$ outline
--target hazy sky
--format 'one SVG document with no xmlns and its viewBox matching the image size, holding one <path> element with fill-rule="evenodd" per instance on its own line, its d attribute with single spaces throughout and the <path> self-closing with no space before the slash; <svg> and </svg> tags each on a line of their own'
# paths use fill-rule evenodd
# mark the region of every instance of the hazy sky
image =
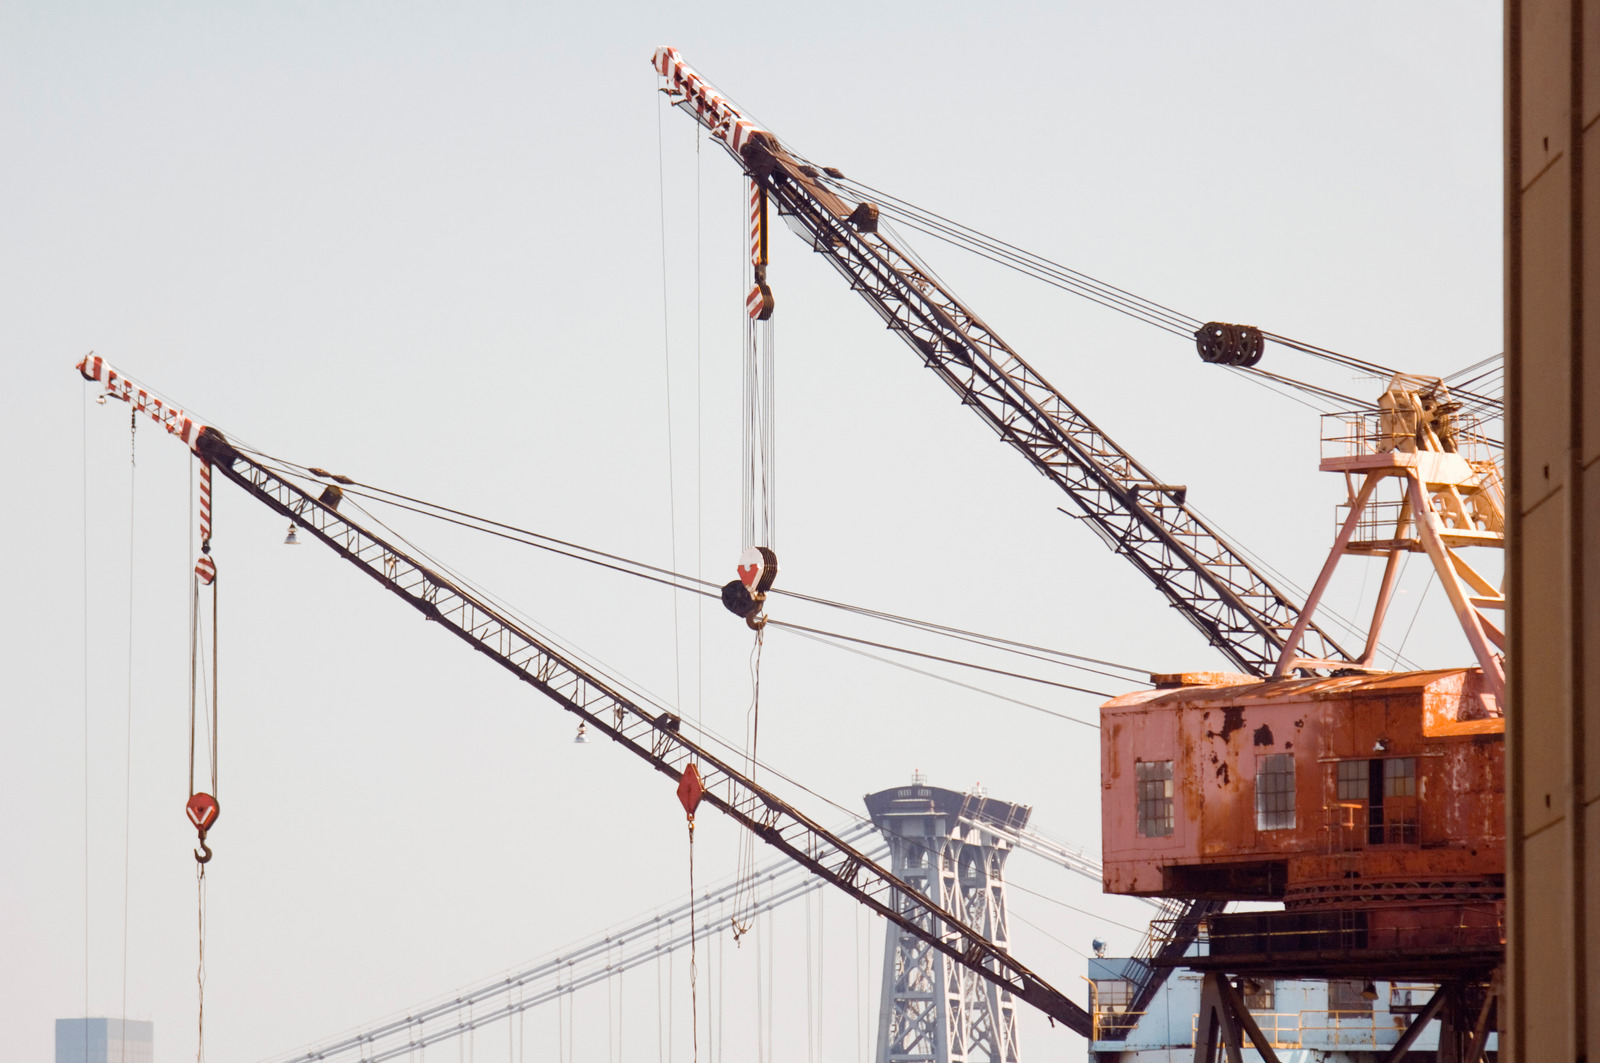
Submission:
<svg viewBox="0 0 1600 1063">
<path fill-rule="evenodd" d="M 7 1059 L 48 1060 L 56 1017 L 95 1013 L 154 1019 L 161 1063 L 194 1055 L 194 833 L 185 820 L 190 466 L 182 446 L 143 425 L 131 460 L 126 407 L 94 405 L 71 365 L 91 349 L 261 451 L 721 581 L 737 558 L 741 192 L 737 167 L 658 94 L 649 55 L 666 42 L 799 151 L 852 176 L 1200 318 L 1241 321 L 1411 371 L 1447 373 L 1501 349 L 1499 7 L 1489 2 L 572 5 L 377 3 L 86 4 L 14 0 L 0 8 L 0 349 L 10 390 L 2 432 L 10 602 L 0 623 L 5 683 L 0 772 L 0 1017 Z M 686 893 L 682 818 L 669 783 L 606 743 L 572 744 L 573 722 L 314 544 L 286 550 L 283 521 L 219 482 L 215 557 L 222 575 L 221 818 L 212 838 L 205 1031 L 213 1061 L 271 1056 L 511 966 Z M 822 262 L 780 231 L 771 274 L 778 303 L 780 584 L 794 589 L 1164 671 L 1222 663 L 1135 573 L 1055 507 L 1068 503 L 954 399 Z M 1198 361 L 1191 344 L 924 240 L 916 245 L 967 302 L 1116 439 L 1299 585 L 1310 584 L 1331 539 L 1340 480 L 1318 472 L 1315 413 Z M 1089 729 L 775 632 L 762 671 L 762 755 L 841 806 L 923 770 L 937 783 L 1031 804 L 1041 829 L 1097 849 L 1097 744 Z M 724 735 L 741 733 L 749 700 L 749 632 L 726 613 L 584 565 L 396 518 L 407 534 L 565 638 Z M 1091 937 L 1130 949 L 1142 907 L 1020 856 L 1012 879 L 1101 916 L 1015 893 L 1014 953 L 1077 997 Z M 881 948 L 882 924 L 831 898 L 813 960 L 827 970 L 826 1057 L 856 1053 L 852 933 Z M 798 908 L 779 920 L 779 1061 L 804 1059 L 806 939 Z M 1436 590 L 1410 631 L 1405 654 L 1429 665 L 1470 659 Z M 654 975 L 624 985 L 623 1058 L 658 1058 Z M 1082 1041 L 1025 1015 L 1022 1048 L 1031 1060 L 1079 1058 Z M 576 1002 L 579 1059 L 606 1058 L 606 1003 L 592 993 Z M 1091 721 L 1099 699 L 1041 685 L 981 683 Z M 734 828 L 706 818 L 696 861 L 709 879 L 733 870 Z M 789 601 L 784 617 L 904 643 L 909 637 Z M 730 995 L 724 1031 L 729 1053 L 752 1057 L 754 1015 Z M 1411 571 L 1394 615 L 1397 643 L 1427 584 Z M 678 965 L 674 1055 L 688 1058 L 685 973 Z M 730 994 L 750 983 L 749 955 L 728 951 Z M 554 1046 L 553 1016 L 534 1016 L 528 1043 Z M 828 824 L 840 810 L 780 786 Z M 504 1059 L 504 1037 L 483 1038 L 480 1058 Z M 1331 386 L 1366 394 L 1373 382 L 1334 375 Z M 1284 352 L 1276 372 L 1312 372 Z"/>
</svg>

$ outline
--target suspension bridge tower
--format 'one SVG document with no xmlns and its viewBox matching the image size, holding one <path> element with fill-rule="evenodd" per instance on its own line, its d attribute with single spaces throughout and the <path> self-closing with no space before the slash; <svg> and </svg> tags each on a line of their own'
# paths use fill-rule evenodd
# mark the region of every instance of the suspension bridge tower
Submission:
<svg viewBox="0 0 1600 1063">
<path fill-rule="evenodd" d="M 869 795 L 864 799 L 872 819 L 891 847 L 891 872 L 942 908 L 953 913 L 1003 949 L 1008 947 L 1007 910 L 1003 868 L 1012 844 L 985 826 L 1016 829 L 1025 827 L 1031 808 L 987 798 L 981 792 L 963 793 L 930 786 L 919 772 L 910 784 Z M 1019 1063 L 1013 996 L 890 923 L 887 928 L 876 1063 Z M 904 910 L 908 918 L 921 918 L 909 905 Z"/>
</svg>

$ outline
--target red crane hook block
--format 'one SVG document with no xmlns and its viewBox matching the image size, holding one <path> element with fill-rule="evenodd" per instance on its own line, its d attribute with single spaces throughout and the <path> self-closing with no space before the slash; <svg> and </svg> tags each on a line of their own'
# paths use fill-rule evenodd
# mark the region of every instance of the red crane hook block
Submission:
<svg viewBox="0 0 1600 1063">
<path fill-rule="evenodd" d="M 687 814 L 688 820 L 692 826 L 695 812 L 705 790 L 697 766 L 691 762 L 683 771 L 677 790 L 678 797 Z"/>
<path fill-rule="evenodd" d="M 215 822 L 220 814 L 220 807 L 215 797 L 203 792 L 197 792 L 192 795 L 186 805 L 186 812 L 193 825 L 204 835 Z"/>
<path fill-rule="evenodd" d="M 186 805 L 186 812 L 193 825 L 197 828 L 200 848 L 195 851 L 195 859 L 202 865 L 210 861 L 212 854 L 206 842 L 208 831 L 220 815 L 220 805 L 212 795 L 202 792 L 197 792 L 191 795 Z"/>
</svg>

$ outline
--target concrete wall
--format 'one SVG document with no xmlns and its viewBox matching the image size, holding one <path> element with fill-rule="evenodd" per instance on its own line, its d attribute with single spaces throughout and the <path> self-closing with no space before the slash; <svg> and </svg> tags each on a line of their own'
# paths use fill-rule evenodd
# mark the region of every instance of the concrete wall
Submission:
<svg viewBox="0 0 1600 1063">
<path fill-rule="evenodd" d="M 1510 1060 L 1600 1060 L 1597 959 L 1600 955 L 1600 868 L 1589 868 L 1600 852 L 1597 811 L 1589 806 L 1600 794 L 1600 486 L 1600 345 L 1589 311 L 1600 308 L 1600 124 L 1600 0 L 1506 0 L 1506 333 L 1508 414 L 1510 659 L 1508 723 L 1508 987 L 1501 1021 Z"/>
</svg>

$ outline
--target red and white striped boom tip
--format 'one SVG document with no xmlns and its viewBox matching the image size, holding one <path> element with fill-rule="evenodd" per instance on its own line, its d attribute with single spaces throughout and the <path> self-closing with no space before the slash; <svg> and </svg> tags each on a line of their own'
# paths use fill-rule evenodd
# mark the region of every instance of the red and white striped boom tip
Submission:
<svg viewBox="0 0 1600 1063">
<path fill-rule="evenodd" d="M 742 150 L 754 134 L 767 132 L 746 118 L 697 72 L 688 66 L 675 48 L 664 46 L 657 49 L 651 62 L 660 75 L 667 79 L 669 88 L 683 94 L 686 103 L 692 106 L 714 135 L 742 160 Z"/>
<path fill-rule="evenodd" d="M 90 354 L 75 367 L 86 380 L 101 382 L 104 387 L 104 396 L 129 402 L 135 410 L 144 412 L 171 434 L 176 436 L 193 450 L 198 451 L 198 439 L 205 426 L 181 409 L 150 393 L 146 388 L 109 366 L 102 357 Z"/>
</svg>

